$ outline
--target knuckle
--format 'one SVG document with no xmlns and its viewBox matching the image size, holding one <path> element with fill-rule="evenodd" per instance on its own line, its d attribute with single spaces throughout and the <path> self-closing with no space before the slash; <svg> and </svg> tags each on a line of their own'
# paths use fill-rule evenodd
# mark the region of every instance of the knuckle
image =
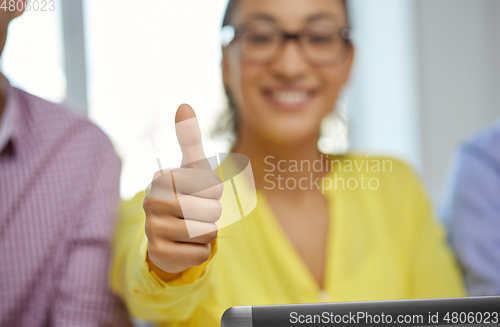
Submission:
<svg viewBox="0 0 500 327">
<path fill-rule="evenodd" d="M 162 216 L 172 214 L 178 211 L 177 205 L 178 207 L 179 205 L 178 201 L 166 200 L 160 200 L 149 194 L 145 197 L 143 204 L 143 208 L 147 218 L 158 216 Z"/>
<path fill-rule="evenodd" d="M 194 263 L 198 266 L 202 264 L 207 261 L 210 257 L 210 251 L 208 245 L 199 250 L 194 258 Z"/>
<path fill-rule="evenodd" d="M 223 183 L 219 183 L 221 184 L 216 185 L 215 190 L 215 196 L 217 200 L 220 200 L 222 197 L 224 188 L 224 184 Z"/>
<path fill-rule="evenodd" d="M 207 239 L 207 243 L 210 243 L 216 239 L 218 235 L 218 230 L 216 227 L 216 229 L 210 232 L 206 235 Z"/>
<path fill-rule="evenodd" d="M 210 183 L 214 186 L 223 184 L 223 182 L 221 178 L 218 174 L 213 172 L 209 172 L 210 176 Z"/>
<path fill-rule="evenodd" d="M 161 258 L 162 256 L 160 249 L 156 244 L 155 242 L 149 242 L 148 249 L 148 254 L 151 259 Z"/>
<path fill-rule="evenodd" d="M 224 188 L 224 184 L 219 175 L 216 174 L 212 172 L 210 172 L 208 183 L 208 187 L 210 190 L 210 197 L 214 198 L 215 199 L 220 199 L 222 196 Z"/>
<path fill-rule="evenodd" d="M 158 224 L 156 220 L 156 217 L 152 216 L 148 216 L 150 217 L 147 217 L 145 225 L 145 232 L 148 239 L 154 239 L 156 235 L 156 233 L 155 233 L 158 229 Z"/>
<path fill-rule="evenodd" d="M 157 207 L 158 207 L 158 201 L 151 197 L 151 193 L 147 195 L 146 195 L 144 199 L 143 206 L 144 211 L 148 217 L 153 211 L 154 212 Z"/>
<path fill-rule="evenodd" d="M 167 185 L 171 185 L 171 177 L 170 170 L 162 170 L 155 172 L 152 182 L 152 187 L 156 185 L 158 186 Z"/>
<path fill-rule="evenodd" d="M 213 210 L 212 208 L 213 214 L 212 221 L 215 222 L 219 220 L 222 214 L 222 205 L 220 201 L 216 200 L 214 200 L 212 206 L 213 204 Z"/>
<path fill-rule="evenodd" d="M 220 184 L 224 183 L 223 182 L 221 178 L 217 173 L 211 172 L 210 173 L 212 177 L 212 181 L 214 185 Z"/>
<path fill-rule="evenodd" d="M 149 212 L 151 212 L 152 206 L 154 205 L 154 201 L 148 196 L 150 195 L 146 195 L 146 196 L 143 203 L 143 208 L 146 214 Z"/>
<path fill-rule="evenodd" d="M 145 230 L 147 238 L 157 239 L 170 240 L 177 231 L 177 227 L 172 218 L 166 217 L 162 217 L 150 214 L 152 215 L 147 216 L 145 226 Z"/>
<path fill-rule="evenodd" d="M 170 170 L 164 170 L 156 172 L 151 183 L 151 188 L 150 193 L 154 194 L 160 192 L 166 192 L 170 193 L 173 192 L 173 184 L 172 177 L 170 173 Z"/>
<path fill-rule="evenodd" d="M 152 182 L 154 182 L 160 178 L 163 174 L 163 171 L 161 170 L 157 171 L 154 174 L 153 179 L 152 177 Z"/>
<path fill-rule="evenodd" d="M 173 248 L 168 241 L 167 243 L 165 243 L 161 251 L 162 257 L 169 260 L 168 261 L 172 264 L 176 262 L 176 253 Z"/>
</svg>

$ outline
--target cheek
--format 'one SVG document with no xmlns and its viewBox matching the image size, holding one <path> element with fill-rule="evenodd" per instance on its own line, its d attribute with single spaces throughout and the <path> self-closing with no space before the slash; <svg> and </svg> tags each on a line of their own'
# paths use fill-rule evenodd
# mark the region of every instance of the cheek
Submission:
<svg viewBox="0 0 500 327">
<path fill-rule="evenodd" d="M 321 69 L 318 75 L 321 81 L 322 87 L 321 95 L 319 99 L 324 106 L 330 109 L 334 107 L 338 99 L 340 93 L 344 85 L 344 73 L 342 67 L 328 67 Z"/>
<path fill-rule="evenodd" d="M 322 81 L 325 90 L 328 90 L 327 94 L 332 95 L 338 94 L 342 87 L 344 83 L 343 70 L 341 67 L 324 67 L 318 74 Z"/>
<path fill-rule="evenodd" d="M 259 108 L 262 106 L 258 103 L 260 100 L 260 82 L 267 70 L 262 65 L 240 64 L 238 68 L 239 74 L 233 76 L 234 83 L 233 84 L 238 95 L 236 100 L 239 108 L 243 111 L 252 110 L 255 108 Z"/>
<path fill-rule="evenodd" d="M 262 78 L 266 71 L 265 67 L 261 65 L 241 64 L 240 67 L 242 89 L 246 91 L 247 89 L 252 91 L 256 91 L 259 87 L 259 82 Z"/>
</svg>

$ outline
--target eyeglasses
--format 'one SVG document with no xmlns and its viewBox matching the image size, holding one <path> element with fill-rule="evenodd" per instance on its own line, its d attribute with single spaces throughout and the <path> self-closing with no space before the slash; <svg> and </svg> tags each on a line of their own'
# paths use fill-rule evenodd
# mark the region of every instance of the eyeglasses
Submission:
<svg viewBox="0 0 500 327">
<path fill-rule="evenodd" d="M 331 65 L 340 64 L 346 59 L 351 41 L 350 32 L 350 28 L 334 28 L 331 24 L 311 26 L 297 33 L 289 33 L 272 23 L 254 22 L 239 26 L 225 25 L 221 31 L 222 45 L 227 48 L 232 47 L 236 50 L 242 60 L 246 62 L 268 64 L 276 60 L 282 53 L 288 40 L 297 42 L 300 46 L 300 50 L 311 63 L 315 65 Z"/>
</svg>

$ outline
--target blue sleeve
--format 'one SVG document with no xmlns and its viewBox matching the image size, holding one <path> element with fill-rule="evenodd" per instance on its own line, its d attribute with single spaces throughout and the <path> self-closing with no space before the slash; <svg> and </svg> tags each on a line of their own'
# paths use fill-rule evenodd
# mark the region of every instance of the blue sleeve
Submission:
<svg viewBox="0 0 500 327">
<path fill-rule="evenodd" d="M 469 294 L 473 296 L 484 295 L 500 295 L 500 161 L 483 148 L 474 144 L 467 144 L 458 153 L 452 174 L 451 183 L 448 196 L 443 208 L 443 218 L 448 228 L 449 241 L 462 267 Z"/>
</svg>

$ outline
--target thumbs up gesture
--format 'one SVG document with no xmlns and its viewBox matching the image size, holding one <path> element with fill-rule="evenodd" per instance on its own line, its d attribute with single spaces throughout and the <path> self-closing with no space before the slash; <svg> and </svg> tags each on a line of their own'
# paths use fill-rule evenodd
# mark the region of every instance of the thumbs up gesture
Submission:
<svg viewBox="0 0 500 327">
<path fill-rule="evenodd" d="M 203 152 L 200 129 L 193 109 L 187 105 L 180 105 L 175 117 L 177 138 L 183 155 L 182 168 L 167 171 L 163 170 L 156 173 L 143 205 L 146 216 L 146 224 L 145 229 L 148 240 L 148 255 L 147 259 L 151 269 L 161 278 L 166 281 L 174 279 L 189 267 L 199 266 L 210 258 L 210 243 L 216 239 L 218 232 L 216 221 L 220 218 L 222 209 L 220 201 L 223 190 L 223 184 L 219 176 L 213 172 L 209 163 Z"/>
</svg>

